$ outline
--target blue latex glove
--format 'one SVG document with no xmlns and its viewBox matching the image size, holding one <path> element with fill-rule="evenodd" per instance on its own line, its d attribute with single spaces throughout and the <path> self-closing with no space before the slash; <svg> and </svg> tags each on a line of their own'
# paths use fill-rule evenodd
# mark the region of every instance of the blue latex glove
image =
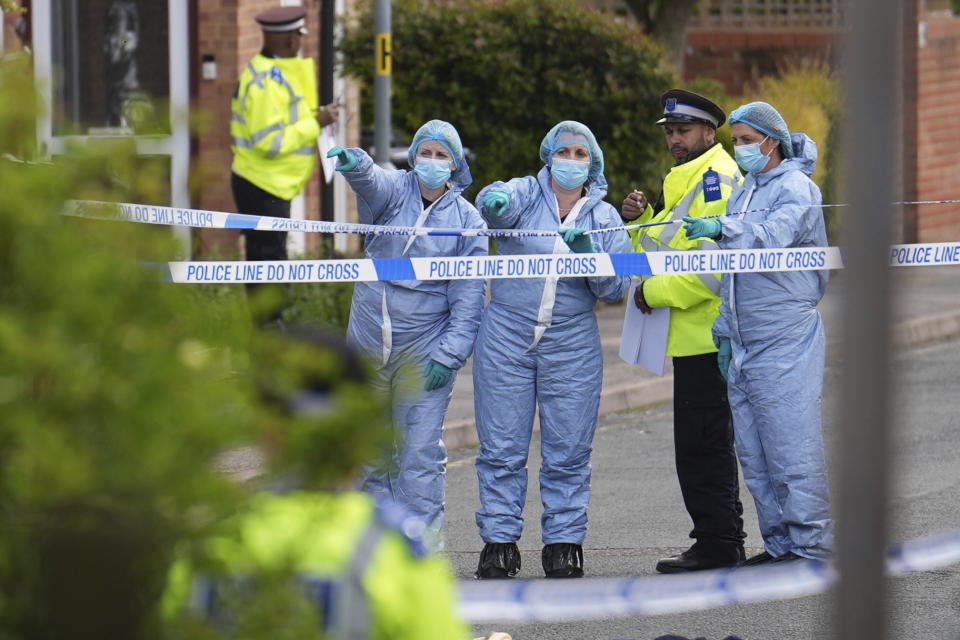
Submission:
<svg viewBox="0 0 960 640">
<path fill-rule="evenodd" d="M 425 369 L 425 390 L 429 391 L 441 388 L 449 384 L 453 378 L 454 371 L 448 367 L 439 363 L 434 360 L 430 360 Z"/>
<path fill-rule="evenodd" d="M 683 228 L 688 239 L 704 238 L 703 237 L 714 239 L 720 236 L 721 232 L 721 225 L 719 221 L 715 219 L 708 219 L 689 217 L 683 217 L 684 224 Z"/>
<path fill-rule="evenodd" d="M 339 146 L 334 146 L 328 151 L 326 155 L 328 158 L 336 156 L 338 160 L 335 170 L 341 172 L 354 170 L 358 165 L 358 161 L 354 154 Z"/>
<path fill-rule="evenodd" d="M 725 381 L 729 381 L 729 369 L 732 357 L 732 349 L 730 339 L 726 337 L 719 338 L 718 353 L 718 364 L 721 375 Z"/>
<path fill-rule="evenodd" d="M 589 235 L 586 234 L 585 230 L 577 228 L 564 228 L 557 231 L 571 250 L 576 253 L 594 253 L 595 249 Z"/>
<path fill-rule="evenodd" d="M 485 194 L 482 203 L 484 209 L 493 217 L 499 217 L 505 213 L 510 203 L 510 196 L 508 192 L 497 190 L 491 190 Z"/>
</svg>

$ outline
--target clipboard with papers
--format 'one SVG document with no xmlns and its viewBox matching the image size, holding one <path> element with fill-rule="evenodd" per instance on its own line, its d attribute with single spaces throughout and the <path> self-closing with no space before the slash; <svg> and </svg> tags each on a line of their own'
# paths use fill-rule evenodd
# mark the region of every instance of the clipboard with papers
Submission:
<svg viewBox="0 0 960 640">
<path fill-rule="evenodd" d="M 631 287 L 627 296 L 619 356 L 627 363 L 641 366 L 657 375 L 663 375 L 665 364 L 670 315 L 670 307 L 655 307 L 650 314 L 644 314 L 634 304 L 634 294 L 639 282 L 635 282 Z"/>
</svg>

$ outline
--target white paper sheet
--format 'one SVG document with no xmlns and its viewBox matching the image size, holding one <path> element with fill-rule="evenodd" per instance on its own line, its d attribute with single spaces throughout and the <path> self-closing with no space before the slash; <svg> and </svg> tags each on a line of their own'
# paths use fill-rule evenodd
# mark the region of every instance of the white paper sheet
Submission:
<svg viewBox="0 0 960 640">
<path fill-rule="evenodd" d="M 321 128 L 321 133 L 317 140 L 318 148 L 321 164 L 326 182 L 329 183 L 332 181 L 337 160 L 336 157 L 328 158 L 326 154 L 331 149 L 338 144 L 334 138 L 331 125 Z"/>
<path fill-rule="evenodd" d="M 619 355 L 627 363 L 641 366 L 657 375 L 663 375 L 665 363 L 670 314 L 669 306 L 653 308 L 652 314 L 644 314 L 634 304 L 634 291 L 640 283 L 636 281 L 628 292 Z"/>
</svg>

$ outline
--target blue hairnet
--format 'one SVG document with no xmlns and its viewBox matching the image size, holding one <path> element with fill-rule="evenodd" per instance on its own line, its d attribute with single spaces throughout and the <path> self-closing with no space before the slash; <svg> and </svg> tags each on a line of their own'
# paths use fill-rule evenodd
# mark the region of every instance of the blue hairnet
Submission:
<svg viewBox="0 0 960 640">
<path fill-rule="evenodd" d="M 430 140 L 436 141 L 443 145 L 450 154 L 456 170 L 462 169 L 464 165 L 464 158 L 463 147 L 458 132 L 452 124 L 438 119 L 434 119 L 427 122 L 418 129 L 408 149 L 408 162 L 410 166 L 414 166 L 416 154 L 421 143 Z"/>
<path fill-rule="evenodd" d="M 603 154 L 591 130 L 584 124 L 574 121 L 562 121 L 553 127 L 546 135 L 540 145 L 540 158 L 546 165 L 550 166 L 555 152 L 562 147 L 574 144 L 581 144 L 588 149 L 590 156 L 590 166 L 588 174 L 589 178 L 594 178 L 603 173 L 604 165 Z"/>
<path fill-rule="evenodd" d="M 757 101 L 740 106 L 730 114 L 729 123 L 733 124 L 739 122 L 746 124 L 763 133 L 780 141 L 780 147 L 784 158 L 792 158 L 794 155 L 790 135 L 787 124 L 777 110 L 768 103 Z"/>
</svg>

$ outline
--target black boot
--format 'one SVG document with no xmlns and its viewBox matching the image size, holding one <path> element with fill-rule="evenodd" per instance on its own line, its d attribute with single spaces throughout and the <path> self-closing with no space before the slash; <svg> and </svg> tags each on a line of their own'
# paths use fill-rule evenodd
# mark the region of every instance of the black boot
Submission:
<svg viewBox="0 0 960 640">
<path fill-rule="evenodd" d="M 516 575 L 521 567 L 521 556 L 516 543 L 486 543 L 481 553 L 475 578 L 480 579 L 495 579 L 510 578 Z"/>
<path fill-rule="evenodd" d="M 678 573 L 736 566 L 744 561 L 745 555 L 743 546 L 721 548 L 719 547 L 707 548 L 695 543 L 691 548 L 677 555 L 660 559 L 656 565 L 656 571 L 663 573 Z"/>
<path fill-rule="evenodd" d="M 583 554 L 581 545 L 566 543 L 553 543 L 545 545 L 542 551 L 542 563 L 546 578 L 578 578 L 583 576 Z"/>
</svg>

